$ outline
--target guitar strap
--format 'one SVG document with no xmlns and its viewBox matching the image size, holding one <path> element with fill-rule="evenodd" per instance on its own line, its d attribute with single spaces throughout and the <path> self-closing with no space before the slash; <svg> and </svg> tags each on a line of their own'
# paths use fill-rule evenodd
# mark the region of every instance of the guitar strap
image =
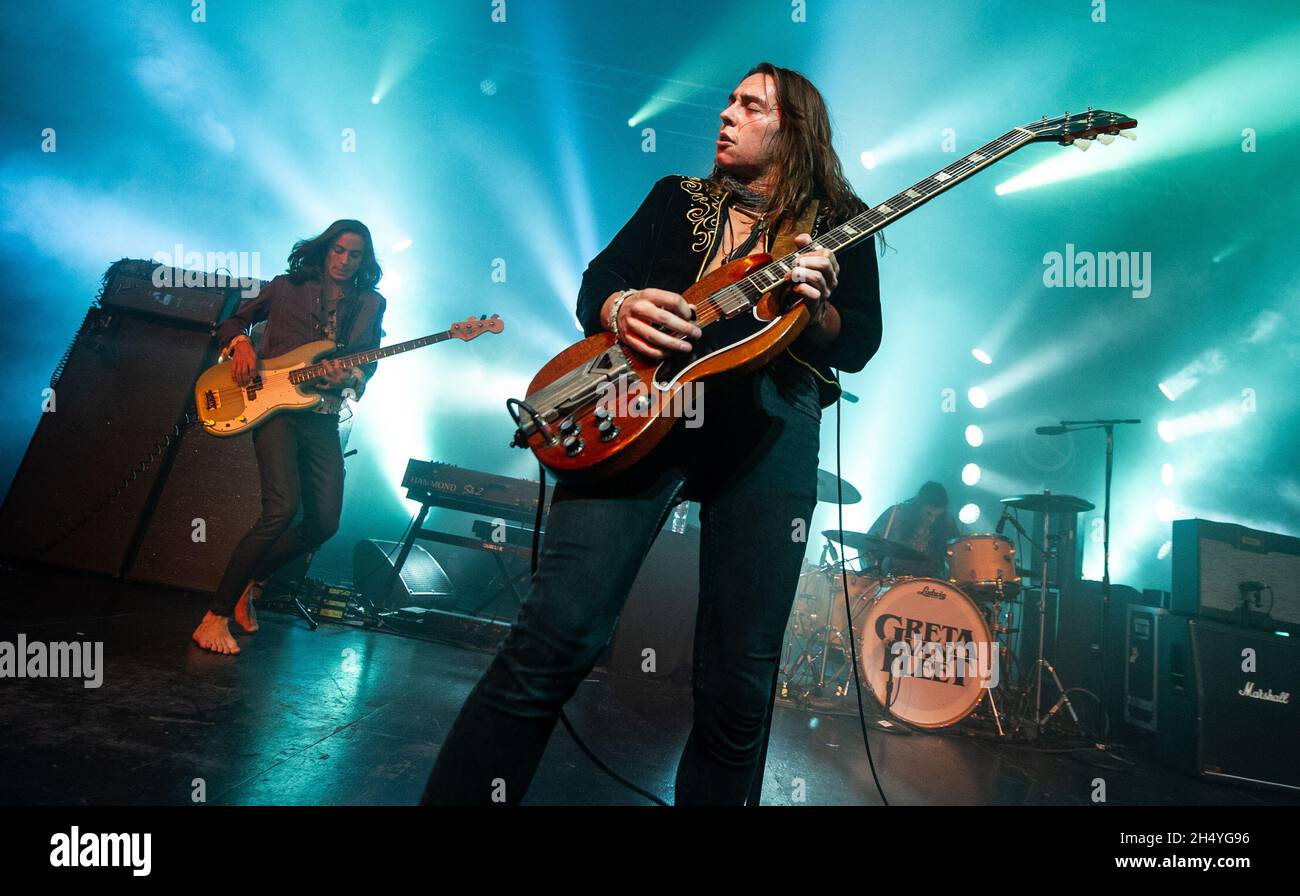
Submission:
<svg viewBox="0 0 1300 896">
<path fill-rule="evenodd" d="M 819 200 L 813 198 L 805 208 L 803 214 L 796 219 L 789 219 L 789 226 L 781 226 L 769 250 L 769 254 L 775 259 L 781 258 L 795 250 L 794 237 L 800 233 L 811 233 L 816 217 L 819 204 Z"/>
</svg>

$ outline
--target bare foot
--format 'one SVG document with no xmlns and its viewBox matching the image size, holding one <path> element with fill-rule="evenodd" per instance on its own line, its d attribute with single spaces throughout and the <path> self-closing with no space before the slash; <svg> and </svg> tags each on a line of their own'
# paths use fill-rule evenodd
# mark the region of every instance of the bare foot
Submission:
<svg viewBox="0 0 1300 896">
<path fill-rule="evenodd" d="M 257 631 L 259 627 L 253 601 L 261 598 L 261 585 L 251 581 L 244 591 L 236 605 L 233 616 L 236 623 L 248 633 Z"/>
<path fill-rule="evenodd" d="M 221 654 L 237 654 L 241 651 L 229 630 L 227 617 L 217 616 L 210 611 L 205 614 L 203 619 L 192 635 L 192 639 L 202 648 Z"/>
</svg>

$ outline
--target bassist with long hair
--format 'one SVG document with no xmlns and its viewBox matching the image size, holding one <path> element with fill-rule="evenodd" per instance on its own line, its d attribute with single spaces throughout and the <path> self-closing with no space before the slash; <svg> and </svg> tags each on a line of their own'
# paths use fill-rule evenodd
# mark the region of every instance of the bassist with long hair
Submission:
<svg viewBox="0 0 1300 896">
<path fill-rule="evenodd" d="M 348 368 L 326 360 L 326 372 L 316 385 L 324 398 L 310 411 L 277 414 L 252 431 L 261 487 L 261 515 L 237 545 L 209 608 L 191 638 L 202 648 L 227 655 L 241 652 L 228 626 L 231 618 L 248 633 L 258 629 L 253 602 L 266 578 L 277 569 L 319 546 L 337 531 L 342 507 L 344 471 L 338 416 L 346 401 L 345 391 L 359 398 L 377 363 Z M 220 327 L 216 336 L 238 385 L 246 388 L 257 374 L 258 356 L 248 332 L 252 324 L 267 321 L 259 350 L 263 356 L 280 356 L 313 341 L 327 340 L 339 343 L 347 354 L 379 347 L 386 301 L 375 289 L 381 277 L 369 229 L 358 220 L 337 220 L 318 236 L 297 242 L 289 257 L 288 272 L 273 279 L 268 286 L 238 308 Z M 301 520 L 293 522 L 301 506 Z"/>
</svg>

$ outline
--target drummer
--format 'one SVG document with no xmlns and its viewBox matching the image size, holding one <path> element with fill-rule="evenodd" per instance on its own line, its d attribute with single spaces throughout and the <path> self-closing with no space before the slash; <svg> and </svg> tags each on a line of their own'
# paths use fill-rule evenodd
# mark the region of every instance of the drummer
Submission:
<svg viewBox="0 0 1300 896">
<path fill-rule="evenodd" d="M 906 560 L 886 557 L 882 562 L 882 570 L 888 575 L 946 578 L 946 549 L 949 541 L 962 534 L 957 520 L 948 512 L 949 502 L 948 493 L 942 484 L 930 480 L 922 486 L 914 497 L 891 507 L 878 518 L 869 531 L 870 535 L 906 545 L 925 555 L 925 560 Z"/>
</svg>

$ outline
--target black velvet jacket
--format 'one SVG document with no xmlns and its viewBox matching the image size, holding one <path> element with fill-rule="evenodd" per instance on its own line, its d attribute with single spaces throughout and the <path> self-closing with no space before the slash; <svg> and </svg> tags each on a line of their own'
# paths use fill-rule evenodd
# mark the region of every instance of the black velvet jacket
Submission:
<svg viewBox="0 0 1300 896">
<path fill-rule="evenodd" d="M 602 305 L 611 294 L 624 289 L 656 288 L 681 293 L 699 279 L 720 245 L 730 203 L 728 193 L 714 194 L 702 180 L 673 174 L 658 181 L 634 215 L 607 246 L 590 263 L 583 277 L 577 304 L 577 316 L 588 337 L 604 330 L 599 317 Z M 873 238 L 836 253 L 841 267 L 838 284 L 829 299 L 841 317 L 841 333 L 831 345 L 821 350 L 804 334 L 774 362 L 796 363 L 812 368 L 819 381 L 822 406 L 832 404 L 838 396 L 831 367 L 847 372 L 860 372 L 878 349 L 882 330 L 878 276 Z M 836 225 L 820 213 L 811 234 L 815 237 Z"/>
</svg>

